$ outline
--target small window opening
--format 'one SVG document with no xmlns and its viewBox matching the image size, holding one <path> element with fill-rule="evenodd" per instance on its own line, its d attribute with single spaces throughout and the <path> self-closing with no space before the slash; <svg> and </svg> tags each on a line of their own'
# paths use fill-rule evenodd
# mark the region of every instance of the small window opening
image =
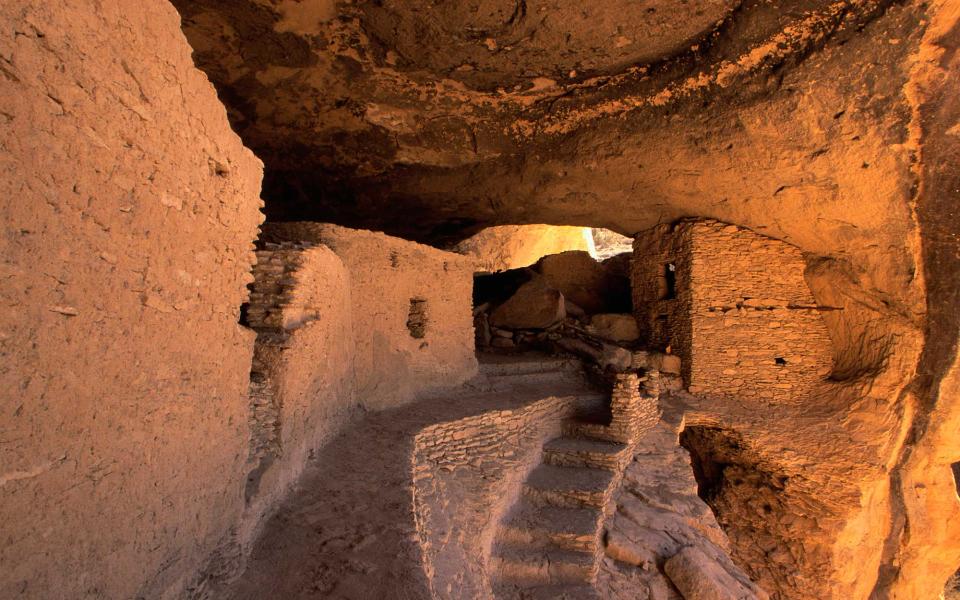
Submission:
<svg viewBox="0 0 960 600">
<path fill-rule="evenodd" d="M 250 306 L 249 302 L 243 302 L 240 307 L 239 320 L 239 324 L 245 327 L 250 327 L 249 319 L 248 315 Z"/>
<path fill-rule="evenodd" d="M 676 298 L 676 266 L 672 263 L 666 263 L 661 268 L 661 273 L 659 279 L 659 293 L 658 295 L 660 300 L 670 300 Z"/>
<path fill-rule="evenodd" d="M 775 364 L 778 366 L 783 366 L 787 365 L 787 361 L 782 357 L 776 357 L 775 360 Z"/>
<path fill-rule="evenodd" d="M 412 298 L 410 302 L 408 318 L 406 325 L 411 336 L 416 339 L 421 339 L 425 337 L 427 323 L 428 321 L 426 310 L 427 300 L 420 298 Z"/>
</svg>

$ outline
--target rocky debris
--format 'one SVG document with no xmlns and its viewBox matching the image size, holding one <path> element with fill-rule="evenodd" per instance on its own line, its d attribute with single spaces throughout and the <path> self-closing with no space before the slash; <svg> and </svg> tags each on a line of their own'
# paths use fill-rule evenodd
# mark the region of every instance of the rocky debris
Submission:
<svg viewBox="0 0 960 600">
<path fill-rule="evenodd" d="M 578 337 L 559 337 L 555 342 L 556 347 L 596 363 L 603 371 L 610 370 L 618 372 L 629 370 L 631 364 L 631 353 L 627 350 L 610 344 L 602 343 L 598 346 Z"/>
<path fill-rule="evenodd" d="M 588 330 L 602 338 L 616 342 L 631 342 L 636 341 L 639 337 L 639 329 L 635 317 L 631 314 L 622 314 L 611 313 L 607 314 L 598 314 L 591 317 L 590 324 Z"/>
<path fill-rule="evenodd" d="M 698 495 L 698 485 L 690 466 L 690 457 L 678 442 L 678 432 L 683 421 L 683 412 L 672 394 L 660 395 L 660 405 L 663 411 L 662 419 L 637 442 L 633 462 L 627 467 L 620 493 L 615 497 L 616 513 L 607 523 L 605 552 L 611 561 L 603 565 L 601 576 L 604 585 L 616 590 L 628 585 L 633 589 L 677 589 L 685 600 L 766 600 L 769 596 L 729 559 L 730 543 L 718 524 L 711 510 Z"/>
<path fill-rule="evenodd" d="M 567 298 L 565 298 L 565 303 L 566 311 L 568 315 L 575 318 L 580 319 L 588 315 L 584 309 Z"/>
<path fill-rule="evenodd" d="M 490 323 L 496 327 L 510 329 L 545 329 L 560 322 L 566 315 L 563 294 L 555 289 L 550 287 L 541 279 L 534 279 L 522 285 L 513 296 L 494 310 L 490 317 Z"/>
</svg>

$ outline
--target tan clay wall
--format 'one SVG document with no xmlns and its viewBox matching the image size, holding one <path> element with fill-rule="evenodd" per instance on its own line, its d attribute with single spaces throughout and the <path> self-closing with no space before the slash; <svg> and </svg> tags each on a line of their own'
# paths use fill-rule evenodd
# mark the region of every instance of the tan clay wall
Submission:
<svg viewBox="0 0 960 600">
<path fill-rule="evenodd" d="M 532 265 L 545 256 L 572 250 L 588 251 L 593 255 L 594 249 L 591 229 L 582 227 L 543 225 L 509 225 L 489 227 L 458 244 L 453 251 L 475 258 L 477 271 L 494 272 L 524 267 Z"/>
<path fill-rule="evenodd" d="M 540 462 L 542 446 L 546 440 L 559 435 L 562 420 L 572 415 L 578 402 L 576 397 L 549 397 L 520 408 L 495 411 L 426 427 L 416 436 L 414 451 L 414 504 L 425 568 L 435 597 L 449 599 L 492 597 L 486 567 L 493 536 L 502 517 L 515 501 L 522 482 L 530 470 Z"/>
<path fill-rule="evenodd" d="M 832 345 L 828 330 L 804 278 L 805 260 L 797 248 L 738 227 L 713 221 L 691 221 L 678 224 L 671 230 L 659 228 L 638 236 L 634 256 L 634 294 L 640 320 L 648 324 L 667 313 L 667 328 L 651 329 L 654 342 L 672 344 L 683 359 L 683 374 L 691 392 L 707 392 L 784 401 L 792 400 L 828 375 L 832 365 Z M 651 275 L 666 261 L 676 265 L 676 300 L 643 302 L 657 285 Z"/>
<path fill-rule="evenodd" d="M 477 373 L 472 312 L 473 261 L 463 256 L 378 233 L 315 223 L 267 223 L 261 236 L 265 242 L 306 241 L 328 245 L 340 258 L 349 272 L 356 358 L 356 390 L 358 403 L 367 408 L 377 410 L 404 403 L 421 394 L 462 383 Z M 425 301 L 426 322 L 422 337 L 414 337 L 407 325 L 411 315 L 411 301 Z"/>
<path fill-rule="evenodd" d="M 258 222 L 261 165 L 232 132 L 212 86 L 194 66 L 174 8 L 160 0 L 91 2 L 7 0 L 0 5 L 0 210 L 0 390 L 0 598 L 180 598 L 189 580 L 240 517 L 247 450 L 247 384 L 254 334 L 238 325 L 239 309 L 246 296 Z"/>
<path fill-rule="evenodd" d="M 251 462 L 254 466 L 247 483 L 246 496 L 250 506 L 244 524 L 253 530 L 301 473 L 311 452 L 335 434 L 351 415 L 354 404 L 354 355 L 349 276 L 340 259 L 327 247 L 288 243 L 258 250 L 247 321 L 257 333 L 256 349 L 251 376 L 250 397 Z"/>
</svg>

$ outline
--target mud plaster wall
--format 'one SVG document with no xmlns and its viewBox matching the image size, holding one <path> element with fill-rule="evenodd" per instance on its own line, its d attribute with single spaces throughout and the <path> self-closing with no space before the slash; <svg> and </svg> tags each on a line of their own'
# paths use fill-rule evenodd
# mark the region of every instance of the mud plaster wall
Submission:
<svg viewBox="0 0 960 600">
<path fill-rule="evenodd" d="M 683 359 L 683 374 L 691 392 L 703 391 L 764 399 L 788 401 L 826 377 L 832 368 L 832 343 L 818 306 L 804 280 L 805 260 L 797 248 L 732 225 L 711 221 L 687 221 L 670 229 L 659 227 L 636 236 L 633 269 L 635 304 L 650 341 L 656 345 L 673 345 Z M 664 292 L 663 265 L 675 265 L 675 299 L 658 299 Z"/>
<path fill-rule="evenodd" d="M 354 355 L 349 276 L 342 262 L 328 247 L 286 243 L 258 250 L 254 284 L 247 313 L 248 324 L 257 332 L 256 350 L 251 375 L 250 393 L 251 467 L 245 494 L 250 507 L 245 523 L 252 531 L 301 473 L 312 452 L 338 431 L 351 415 L 354 407 Z"/>
<path fill-rule="evenodd" d="M 267 223 L 261 236 L 265 242 L 304 241 L 326 244 L 341 258 L 349 274 L 355 349 L 356 390 L 358 403 L 366 408 L 381 409 L 404 403 L 421 394 L 461 383 L 477 373 L 472 315 L 473 261 L 463 256 L 377 233 L 315 223 Z M 408 325 L 412 300 L 424 300 L 426 323 L 423 337 L 414 337 Z"/>
<path fill-rule="evenodd" d="M 539 463 L 542 446 L 545 441 L 559 435 L 562 420 L 572 415 L 577 405 L 576 397 L 549 397 L 520 408 L 496 411 L 430 426 L 416 435 L 414 451 L 414 503 L 425 568 L 435 597 L 452 599 L 492 597 L 485 567 L 496 527 L 505 513 L 514 503 L 522 482 L 530 470 Z"/>
<path fill-rule="evenodd" d="M 175 11 L 166 1 L 142 0 L 133 11 L 126 1 L 102 0 L 94 11 L 86 1 L 43 2 L 10 0 L 0 4 L 0 190 L 3 234 L 0 241 L 0 386 L 5 389 L 0 416 L 0 598 L 175 598 L 240 516 L 247 449 L 247 380 L 255 335 L 238 324 L 239 309 L 246 296 L 258 222 L 261 164 L 230 129 L 223 107 L 205 76 L 195 69 Z"/>
</svg>

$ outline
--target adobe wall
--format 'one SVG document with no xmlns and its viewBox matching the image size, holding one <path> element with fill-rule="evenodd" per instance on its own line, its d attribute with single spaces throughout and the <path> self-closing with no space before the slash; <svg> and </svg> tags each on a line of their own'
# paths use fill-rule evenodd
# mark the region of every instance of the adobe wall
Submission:
<svg viewBox="0 0 960 600">
<path fill-rule="evenodd" d="M 354 334 L 357 402 L 366 408 L 376 410 L 405 403 L 422 394 L 460 384 L 477 373 L 472 313 L 473 261 L 463 256 L 374 232 L 316 223 L 265 223 L 261 239 L 265 242 L 302 241 L 325 244 L 341 259 L 349 274 Z"/>
<path fill-rule="evenodd" d="M 245 497 L 249 506 L 244 525 L 247 529 L 241 537 L 249 541 L 263 517 L 269 512 L 302 472 L 312 451 L 320 447 L 351 417 L 355 407 L 353 331 L 349 276 L 342 262 L 328 247 L 286 242 L 280 245 L 268 244 L 257 252 L 257 262 L 253 271 L 255 278 L 245 316 L 248 324 L 257 334 L 250 384 L 250 445 L 249 458 L 252 468 L 246 484 Z"/>
<path fill-rule="evenodd" d="M 230 129 L 224 109 L 204 74 L 195 69 L 175 11 L 167 2 L 104 0 L 92 11 L 90 2 L 9 0 L 0 4 L 0 197 L 0 279 L 0 389 L 5 390 L 0 407 L 0 598 L 180 598 L 191 577 L 229 534 L 242 512 L 247 453 L 247 389 L 254 334 L 238 324 L 240 305 L 246 298 L 259 215 L 261 164 Z"/>
<path fill-rule="evenodd" d="M 560 434 L 562 420 L 573 415 L 579 401 L 577 397 L 548 397 L 518 408 L 494 411 L 429 426 L 418 433 L 415 439 L 413 460 L 414 506 L 424 565 L 434 597 L 449 599 L 492 597 L 486 565 L 497 525 L 516 500 L 521 484 L 531 469 L 540 463 L 543 442 Z"/>
<path fill-rule="evenodd" d="M 671 345 L 683 360 L 683 374 L 690 391 L 789 401 L 829 375 L 832 364 L 832 344 L 825 322 L 804 278 L 805 261 L 799 249 L 782 242 L 761 236 L 741 228 L 713 221 L 687 221 L 670 228 L 660 227 L 637 236 L 633 267 L 634 296 L 639 320 L 646 324 L 648 337 L 656 345 Z M 675 264 L 675 300 L 650 300 L 663 286 L 661 265 Z"/>
</svg>

